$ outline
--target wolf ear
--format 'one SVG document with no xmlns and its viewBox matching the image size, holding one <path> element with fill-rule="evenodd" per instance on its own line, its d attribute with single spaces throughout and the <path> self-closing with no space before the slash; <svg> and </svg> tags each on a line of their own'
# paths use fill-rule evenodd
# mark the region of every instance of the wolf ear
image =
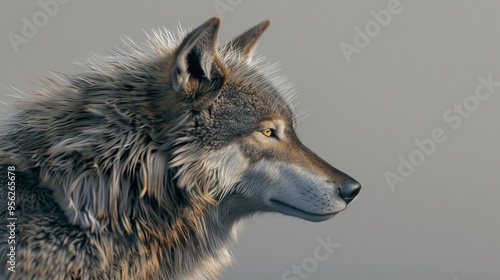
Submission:
<svg viewBox="0 0 500 280">
<path fill-rule="evenodd" d="M 268 19 L 251 28 L 236 38 L 230 41 L 229 43 L 240 52 L 245 60 L 250 60 L 252 56 L 254 50 L 260 37 L 270 24 L 272 22 Z"/>
<path fill-rule="evenodd" d="M 185 89 L 187 84 L 190 79 L 195 79 L 199 81 L 206 79 L 210 80 L 214 60 L 217 37 L 220 24 L 220 18 L 215 17 L 208 20 L 203 24 L 188 34 L 176 51 L 176 57 L 175 64 L 171 71 L 173 87 L 175 91 L 180 91 Z"/>
</svg>

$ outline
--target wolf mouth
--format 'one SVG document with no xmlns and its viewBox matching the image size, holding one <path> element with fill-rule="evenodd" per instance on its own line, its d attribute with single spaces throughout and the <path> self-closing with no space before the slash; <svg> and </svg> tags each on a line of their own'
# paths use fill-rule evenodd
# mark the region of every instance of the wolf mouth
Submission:
<svg viewBox="0 0 500 280">
<path fill-rule="evenodd" d="M 280 212 L 284 214 L 295 216 L 311 221 L 315 222 L 318 221 L 323 221 L 331 218 L 339 212 L 321 213 L 323 214 L 316 213 L 312 213 L 301 209 L 286 203 L 275 199 L 270 199 L 270 202 L 275 205 L 276 209 Z"/>
</svg>

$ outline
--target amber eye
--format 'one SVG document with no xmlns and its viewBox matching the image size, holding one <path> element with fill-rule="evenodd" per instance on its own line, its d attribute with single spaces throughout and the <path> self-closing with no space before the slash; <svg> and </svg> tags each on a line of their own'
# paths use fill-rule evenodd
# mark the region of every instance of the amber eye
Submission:
<svg viewBox="0 0 500 280">
<path fill-rule="evenodd" d="M 262 133 L 267 137 L 269 137 L 273 135 L 273 130 L 269 128 L 262 130 Z"/>
</svg>

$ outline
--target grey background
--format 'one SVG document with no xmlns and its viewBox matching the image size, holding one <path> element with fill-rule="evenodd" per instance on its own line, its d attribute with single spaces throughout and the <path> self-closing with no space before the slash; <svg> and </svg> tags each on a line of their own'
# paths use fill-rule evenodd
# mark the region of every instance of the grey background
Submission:
<svg viewBox="0 0 500 280">
<path fill-rule="evenodd" d="M 43 9 L 34 1 L 3 1 L 0 5 L 0 84 L 14 87 L 28 94 L 35 92 L 37 78 L 50 75 L 45 69 L 71 73 L 75 69 L 67 62 L 86 57 L 90 52 L 105 53 L 107 49 L 122 45 L 120 39 L 126 35 L 138 42 L 146 42 L 144 31 L 162 27 L 175 29 L 180 21 L 183 26 L 194 28 L 211 16 L 224 16 L 219 39 L 223 42 L 266 18 L 274 21 L 259 45 L 259 52 L 281 63 L 283 71 L 295 84 L 300 93 L 297 99 L 299 110 L 313 107 L 312 114 L 299 123 L 298 133 L 304 143 L 332 164 L 359 180 L 364 185 L 359 198 L 334 219 L 321 223 L 312 223 L 276 214 L 255 217 L 246 222 L 233 251 L 237 262 L 223 274 L 222 279 L 281 279 L 284 272 L 314 255 L 318 236 L 342 245 L 307 275 L 309 279 L 457 279 L 500 279 L 500 187 L 500 87 L 454 131 L 442 116 L 445 111 L 474 93 L 479 77 L 492 75 L 494 81 L 500 81 L 500 1 L 401 1 L 402 9 L 380 33 L 348 63 L 339 46 L 343 42 L 354 44 L 355 26 L 363 29 L 373 18 L 369 11 L 386 9 L 388 1 L 236 1 L 219 0 L 234 5 L 230 11 L 218 14 L 213 1 L 73 1 L 61 6 L 59 12 L 15 53 L 7 35 L 10 31 L 20 35 L 24 16 L 31 20 L 34 14 Z M 434 128 L 442 128 L 448 137 L 403 183 L 398 183 L 392 192 L 383 176 L 386 171 L 397 173 L 400 155 L 406 158 L 416 148 L 415 139 L 429 138 Z M 11 111 L 14 100 L 3 86 L 0 90 L 1 110 Z"/>
</svg>

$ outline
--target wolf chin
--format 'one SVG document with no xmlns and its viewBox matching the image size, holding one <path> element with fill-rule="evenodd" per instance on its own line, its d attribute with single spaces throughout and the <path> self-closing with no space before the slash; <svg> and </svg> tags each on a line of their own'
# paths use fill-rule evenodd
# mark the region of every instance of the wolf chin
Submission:
<svg viewBox="0 0 500 280">
<path fill-rule="evenodd" d="M 265 21 L 222 46 L 216 44 L 220 18 L 212 18 L 190 32 L 157 31 L 150 35 L 148 47 L 139 47 L 132 42 L 109 56 L 94 56 L 79 64 L 80 73 L 44 80 L 40 93 L 20 105 L 20 110 L 8 118 L 0 130 L 1 204 L 0 218 L 5 221 L 12 216 L 5 205 L 15 200 L 15 238 L 12 244 L 5 242 L 14 233 L 5 226 L 0 227 L 0 277 L 10 279 L 215 279 L 231 260 L 228 247 L 234 239 L 240 220 L 256 213 L 276 212 L 312 221 L 327 220 L 346 208 L 360 190 L 360 183 L 330 165 L 304 146 L 295 135 L 296 120 L 288 99 L 291 88 L 263 58 L 252 59 L 256 43 L 270 23 Z M 12 246 L 15 250 L 15 269 L 10 266 Z M 13 192 L 7 190 L 13 180 L 15 185 Z"/>
</svg>

